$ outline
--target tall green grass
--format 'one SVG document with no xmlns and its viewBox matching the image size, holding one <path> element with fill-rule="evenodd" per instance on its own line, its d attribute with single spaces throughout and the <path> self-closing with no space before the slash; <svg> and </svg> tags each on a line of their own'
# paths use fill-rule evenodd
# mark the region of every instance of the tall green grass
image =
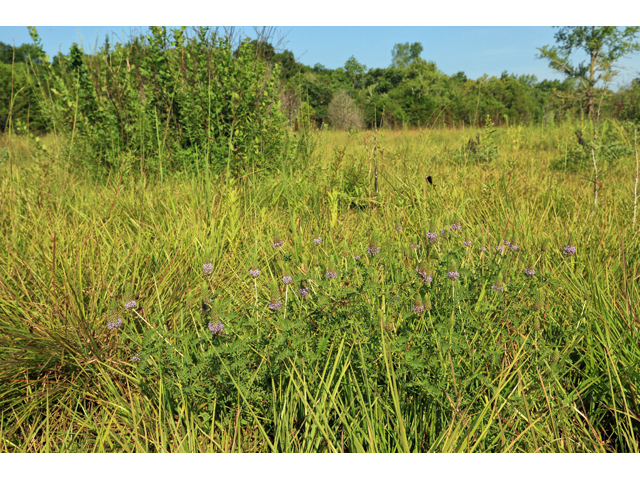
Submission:
<svg viewBox="0 0 640 480">
<path fill-rule="evenodd" d="M 637 392 L 640 387 L 638 328 L 639 238 L 632 230 L 633 159 L 619 158 L 604 179 L 597 212 L 592 213 L 592 187 L 583 176 L 551 169 L 575 125 L 500 128 L 492 135 L 499 155 L 487 164 L 462 158 L 455 152 L 485 130 L 432 130 L 347 133 L 323 132 L 290 143 L 291 152 L 268 171 L 257 170 L 238 176 L 203 171 L 154 181 L 134 171 L 113 171 L 106 181 L 80 175 L 60 156 L 56 137 L 43 138 L 44 151 L 21 137 L 1 138 L 11 157 L 0 166 L 2 242 L 0 248 L 0 450 L 10 452 L 76 451 L 373 452 L 460 451 L 637 452 L 640 430 Z M 458 215 L 463 229 L 428 249 L 425 237 L 433 221 L 439 228 L 452 223 Z M 421 282 L 414 268 L 428 258 L 437 272 L 433 285 Z M 500 255 L 493 249 L 515 229 L 520 249 Z M 411 310 L 416 294 L 428 294 L 433 307 L 419 316 Z M 453 285 L 445 274 L 453 258 L 462 276 Z M 373 142 L 377 143 L 379 194 L 374 193 Z M 505 274 L 505 295 L 490 289 L 500 271 Z M 377 233 L 382 252 L 375 257 L 365 252 Z M 562 254 L 572 233 L 578 253 L 570 258 Z M 206 325 L 219 319 L 225 324 L 223 334 L 213 335 Z M 295 292 L 302 278 L 311 291 L 306 302 Z M 123 328 L 107 330 L 107 322 L 115 315 L 123 318 Z M 266 306 L 276 296 L 287 304 L 275 313 Z M 530 260 L 536 265 L 534 280 L 521 273 Z M 286 270 L 296 279 L 288 288 L 279 281 Z M 129 291 L 138 303 L 137 309 L 124 310 Z M 247 272 L 254 263 L 262 272 L 255 281 Z M 272 247 L 276 235 L 286 242 L 279 250 Z M 324 278 L 328 268 L 340 273 L 334 280 Z M 539 251 L 545 237 L 550 238 L 548 253 Z M 213 265 L 212 275 L 203 275 L 202 264 Z M 476 247 L 484 242 L 490 251 L 480 255 Z M 461 245 L 467 235 L 473 242 L 471 249 Z M 536 295 L 544 295 L 544 306 L 536 305 Z M 418 240 L 422 246 L 414 251 L 407 247 Z"/>
</svg>

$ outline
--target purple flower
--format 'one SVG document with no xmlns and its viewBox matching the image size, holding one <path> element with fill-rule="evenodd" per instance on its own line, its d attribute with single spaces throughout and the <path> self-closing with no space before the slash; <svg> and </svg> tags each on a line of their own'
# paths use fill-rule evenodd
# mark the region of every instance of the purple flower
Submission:
<svg viewBox="0 0 640 480">
<path fill-rule="evenodd" d="M 459 230 L 461 229 L 461 225 L 457 224 L 456 225 L 455 223 L 451 225 L 450 230 Z"/>
<path fill-rule="evenodd" d="M 427 237 L 430 243 L 432 244 L 436 242 L 437 240 L 438 233 L 436 232 L 428 232 L 427 235 Z"/>
<path fill-rule="evenodd" d="M 318 237 L 313 239 L 313 243 L 316 245 L 320 245 L 322 241 L 322 238 L 320 237 Z"/>
<path fill-rule="evenodd" d="M 211 274 L 213 270 L 213 266 L 212 263 L 206 263 L 205 265 L 204 263 L 202 268 L 205 275 L 209 275 Z"/>
<path fill-rule="evenodd" d="M 284 244 L 284 240 L 280 239 L 274 239 L 274 242 L 272 246 L 274 249 L 278 249 L 279 248 Z"/>
<path fill-rule="evenodd" d="M 451 271 L 447 273 L 448 278 L 452 280 L 456 280 L 461 275 L 456 271 Z"/>
<path fill-rule="evenodd" d="M 469 240 L 465 240 L 464 242 L 463 240 L 463 245 L 468 246 L 466 247 L 471 247 L 472 242 Z"/>
<path fill-rule="evenodd" d="M 530 275 L 531 276 L 535 274 L 535 270 L 531 268 L 525 268 L 524 272 L 525 272 L 526 275 Z"/>
<path fill-rule="evenodd" d="M 250 269 L 249 272 L 250 276 L 254 278 L 256 278 L 260 275 L 260 271 L 256 268 L 254 269 Z"/>
<path fill-rule="evenodd" d="M 424 305 L 413 305 L 412 310 L 416 313 L 422 313 L 425 309 Z"/>
<path fill-rule="evenodd" d="M 495 247 L 497 252 L 501 254 L 504 252 L 505 248 L 505 246 L 504 245 L 500 245 Z"/>
<path fill-rule="evenodd" d="M 127 309 L 134 308 L 138 305 L 137 304 L 135 300 L 130 300 L 129 302 L 125 303 L 125 308 Z"/>
<path fill-rule="evenodd" d="M 272 310 L 276 311 L 280 309 L 281 308 L 283 304 L 281 300 L 276 300 L 278 301 L 271 301 L 268 305 L 268 307 Z"/>
<path fill-rule="evenodd" d="M 431 276 L 425 275 L 421 275 L 421 279 L 425 282 L 427 283 L 431 283 L 433 279 Z"/>
<path fill-rule="evenodd" d="M 304 297 L 309 294 L 309 289 L 305 287 L 301 287 L 298 289 L 298 293 L 303 297 Z"/>
<path fill-rule="evenodd" d="M 481 246 L 477 249 L 481 252 L 487 252 L 487 247 L 483 246 Z"/>
<path fill-rule="evenodd" d="M 224 326 L 222 322 L 220 322 L 216 324 L 210 323 L 208 325 L 208 329 L 214 334 L 218 334 L 222 332 L 224 328 Z"/>
<path fill-rule="evenodd" d="M 411 244 L 410 247 L 412 249 L 417 249 L 419 248 L 419 244 L 415 243 L 417 244 Z"/>
<path fill-rule="evenodd" d="M 502 286 L 493 285 L 491 288 L 495 291 L 505 292 L 504 291 L 504 287 Z"/>
<path fill-rule="evenodd" d="M 564 248 L 564 254 L 567 256 L 571 256 L 575 254 L 576 252 L 576 247 L 574 246 L 566 245 Z"/>
<path fill-rule="evenodd" d="M 138 362 L 139 360 L 139 353 L 135 354 L 131 356 L 131 361 L 134 362 Z"/>
<path fill-rule="evenodd" d="M 111 330 L 121 327 L 123 325 L 123 321 L 121 318 L 117 318 L 117 320 L 108 322 L 107 327 L 110 331 Z"/>
<path fill-rule="evenodd" d="M 329 270 L 325 273 L 325 277 L 329 279 L 332 279 L 337 277 L 337 272 L 334 270 Z"/>
<path fill-rule="evenodd" d="M 380 251 L 380 247 L 370 246 L 367 249 L 367 253 L 373 255 L 377 255 Z"/>
<path fill-rule="evenodd" d="M 397 224 L 394 228 L 394 231 L 402 231 L 402 226 L 398 225 Z"/>
<path fill-rule="evenodd" d="M 519 247 L 515 244 L 510 244 L 509 246 L 511 250 L 516 251 L 518 248 Z"/>
<path fill-rule="evenodd" d="M 503 244 L 507 246 L 511 246 L 511 242 L 508 240 L 503 240 Z"/>
<path fill-rule="evenodd" d="M 354 260 L 359 261 L 360 259 L 360 255 L 356 255 L 355 257 L 354 255 Z"/>
<path fill-rule="evenodd" d="M 291 284 L 293 280 L 291 276 L 284 276 L 282 279 L 283 283 L 286 285 Z"/>
</svg>

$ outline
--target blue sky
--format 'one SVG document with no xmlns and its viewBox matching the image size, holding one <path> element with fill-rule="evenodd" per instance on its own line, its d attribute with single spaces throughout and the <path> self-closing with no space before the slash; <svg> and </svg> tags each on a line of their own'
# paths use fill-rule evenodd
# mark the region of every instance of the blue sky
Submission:
<svg viewBox="0 0 640 480">
<path fill-rule="evenodd" d="M 292 51 L 300 62 L 312 66 L 318 62 L 332 69 L 342 66 L 351 55 L 369 68 L 387 67 L 391 62 L 391 52 L 395 43 L 420 42 L 424 48 L 422 56 L 426 60 L 435 61 L 439 69 L 449 76 L 463 70 L 468 77 L 474 79 L 484 74 L 499 76 L 505 70 L 511 73 L 536 75 L 539 80 L 562 77 L 550 69 L 546 61 L 536 59 L 537 47 L 554 44 L 554 29 L 550 27 L 471 26 L 461 27 L 448 26 L 406 27 L 395 26 L 383 27 L 359 26 L 289 26 L 275 28 L 272 42 Z M 109 34 L 114 44 L 114 38 L 125 38 L 134 31 L 145 32 L 147 27 L 85 26 L 79 27 L 61 26 L 37 27 L 46 51 L 52 57 L 61 49 L 65 54 L 73 42 L 81 42 L 86 50 L 90 51 L 104 42 L 105 34 Z M 619 62 L 622 68 L 613 88 L 626 84 L 640 75 L 640 53 Z M 26 27 L 0 26 L 0 41 L 18 45 L 31 42 Z M 255 36 L 253 27 L 239 27 L 249 36 Z"/>
</svg>

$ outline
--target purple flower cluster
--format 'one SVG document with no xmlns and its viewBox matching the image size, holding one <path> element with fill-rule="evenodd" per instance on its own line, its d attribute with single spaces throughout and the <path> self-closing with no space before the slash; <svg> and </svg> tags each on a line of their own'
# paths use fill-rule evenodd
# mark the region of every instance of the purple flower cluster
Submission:
<svg viewBox="0 0 640 480">
<path fill-rule="evenodd" d="M 282 282 L 286 285 L 291 284 L 293 280 L 291 276 L 285 276 L 282 278 Z"/>
<path fill-rule="evenodd" d="M 354 258 L 354 260 L 359 261 L 360 259 L 360 255 L 355 255 Z"/>
<path fill-rule="evenodd" d="M 325 277 L 329 279 L 332 279 L 337 277 L 337 272 L 334 270 L 329 270 L 325 273 Z"/>
<path fill-rule="evenodd" d="M 224 326 L 222 322 L 220 322 L 216 324 L 210 323 L 208 325 L 208 329 L 214 334 L 218 334 L 222 332 L 224 328 Z"/>
<path fill-rule="evenodd" d="M 137 304 L 135 300 L 130 300 L 129 302 L 125 303 L 125 308 L 127 309 L 134 308 L 138 305 Z"/>
<path fill-rule="evenodd" d="M 422 305 L 413 305 L 412 310 L 416 313 L 420 314 L 421 313 L 425 310 L 425 306 L 421 304 Z"/>
<path fill-rule="evenodd" d="M 274 242 L 272 246 L 274 249 L 278 249 L 279 248 L 284 244 L 284 240 L 280 239 L 274 239 Z"/>
<path fill-rule="evenodd" d="M 206 263 L 205 265 L 204 263 L 202 268 L 205 275 L 209 275 L 211 274 L 213 270 L 213 266 L 212 263 Z"/>
<path fill-rule="evenodd" d="M 481 246 L 477 249 L 481 252 L 487 252 L 487 247 L 483 246 Z"/>
<path fill-rule="evenodd" d="M 504 291 L 504 287 L 502 286 L 493 285 L 491 288 L 495 291 L 505 292 Z"/>
<path fill-rule="evenodd" d="M 123 325 L 123 321 L 121 318 L 117 318 L 117 320 L 108 322 L 107 327 L 110 331 L 111 330 L 121 327 Z"/>
<path fill-rule="evenodd" d="M 564 254 L 567 256 L 571 256 L 575 254 L 576 252 L 576 247 L 574 246 L 566 245 L 564 248 Z"/>
<path fill-rule="evenodd" d="M 427 235 L 427 237 L 430 243 L 432 244 L 436 242 L 437 240 L 438 233 L 436 232 L 428 232 Z"/>
<path fill-rule="evenodd" d="M 372 255 L 376 255 L 379 254 L 380 250 L 380 247 L 369 246 L 367 249 L 367 253 Z"/>
<path fill-rule="evenodd" d="M 455 223 L 451 225 L 450 230 L 456 230 L 456 231 L 461 229 L 461 225 L 457 224 L 455 224 Z"/>
<path fill-rule="evenodd" d="M 454 280 L 458 279 L 460 275 L 457 271 L 451 271 L 446 273 L 449 279 Z"/>
<path fill-rule="evenodd" d="M 283 304 L 281 300 L 278 300 L 274 302 L 273 301 L 268 304 L 268 307 L 272 310 L 276 311 L 280 309 L 281 308 Z"/>
<path fill-rule="evenodd" d="M 397 224 L 394 228 L 394 231 L 402 231 L 402 226 L 398 225 Z"/>
<path fill-rule="evenodd" d="M 412 249 L 417 249 L 419 248 L 419 244 L 415 243 L 417 244 L 411 244 L 410 247 Z"/>
<path fill-rule="evenodd" d="M 535 274 L 535 270 L 531 268 L 525 268 L 524 272 L 525 272 L 526 275 L 530 275 L 531 276 Z"/>
<path fill-rule="evenodd" d="M 515 244 L 510 244 L 509 246 L 511 250 L 515 251 L 518 250 L 518 246 Z"/>
<path fill-rule="evenodd" d="M 501 254 L 504 252 L 505 248 L 505 246 L 504 245 L 500 245 L 495 247 L 497 252 Z"/>
<path fill-rule="evenodd" d="M 302 287 L 298 288 L 298 293 L 303 297 L 304 297 L 309 294 L 309 289 L 305 287 Z"/>
<path fill-rule="evenodd" d="M 322 241 L 322 238 L 320 237 L 318 237 L 313 239 L 313 243 L 316 245 L 320 245 Z"/>
<path fill-rule="evenodd" d="M 254 278 L 256 278 L 260 275 L 260 271 L 256 268 L 257 269 L 250 269 L 249 272 L 250 276 Z"/>
<path fill-rule="evenodd" d="M 424 281 L 422 282 L 431 283 L 433 280 L 432 276 L 425 275 L 421 275 L 421 279 Z"/>
<path fill-rule="evenodd" d="M 467 247 L 471 247 L 472 242 L 470 241 L 472 240 L 465 240 L 464 242 L 463 240 L 463 245 Z"/>
<path fill-rule="evenodd" d="M 138 362 L 139 360 L 139 353 L 135 354 L 131 356 L 131 361 L 134 362 Z"/>
</svg>

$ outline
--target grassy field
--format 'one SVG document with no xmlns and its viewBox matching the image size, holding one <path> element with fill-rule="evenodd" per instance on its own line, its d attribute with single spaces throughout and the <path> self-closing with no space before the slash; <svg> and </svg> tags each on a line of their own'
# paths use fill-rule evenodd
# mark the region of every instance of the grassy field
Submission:
<svg viewBox="0 0 640 480">
<path fill-rule="evenodd" d="M 485 129 L 358 132 L 320 132 L 292 141 L 290 151 L 271 169 L 236 177 L 208 172 L 150 178 L 122 170 L 99 181 L 70 168 L 54 135 L 41 139 L 49 155 L 22 137 L 0 137 L 0 413 L 0 451 L 5 452 L 248 452 L 638 452 L 640 433 L 640 347 L 638 329 L 640 241 L 633 219 L 636 158 L 629 155 L 602 164 L 597 208 L 594 212 L 592 172 L 587 169 L 571 173 L 557 166 L 575 140 L 573 125 L 498 128 L 489 141 Z M 475 155 L 468 140 L 482 135 Z"/>
</svg>

